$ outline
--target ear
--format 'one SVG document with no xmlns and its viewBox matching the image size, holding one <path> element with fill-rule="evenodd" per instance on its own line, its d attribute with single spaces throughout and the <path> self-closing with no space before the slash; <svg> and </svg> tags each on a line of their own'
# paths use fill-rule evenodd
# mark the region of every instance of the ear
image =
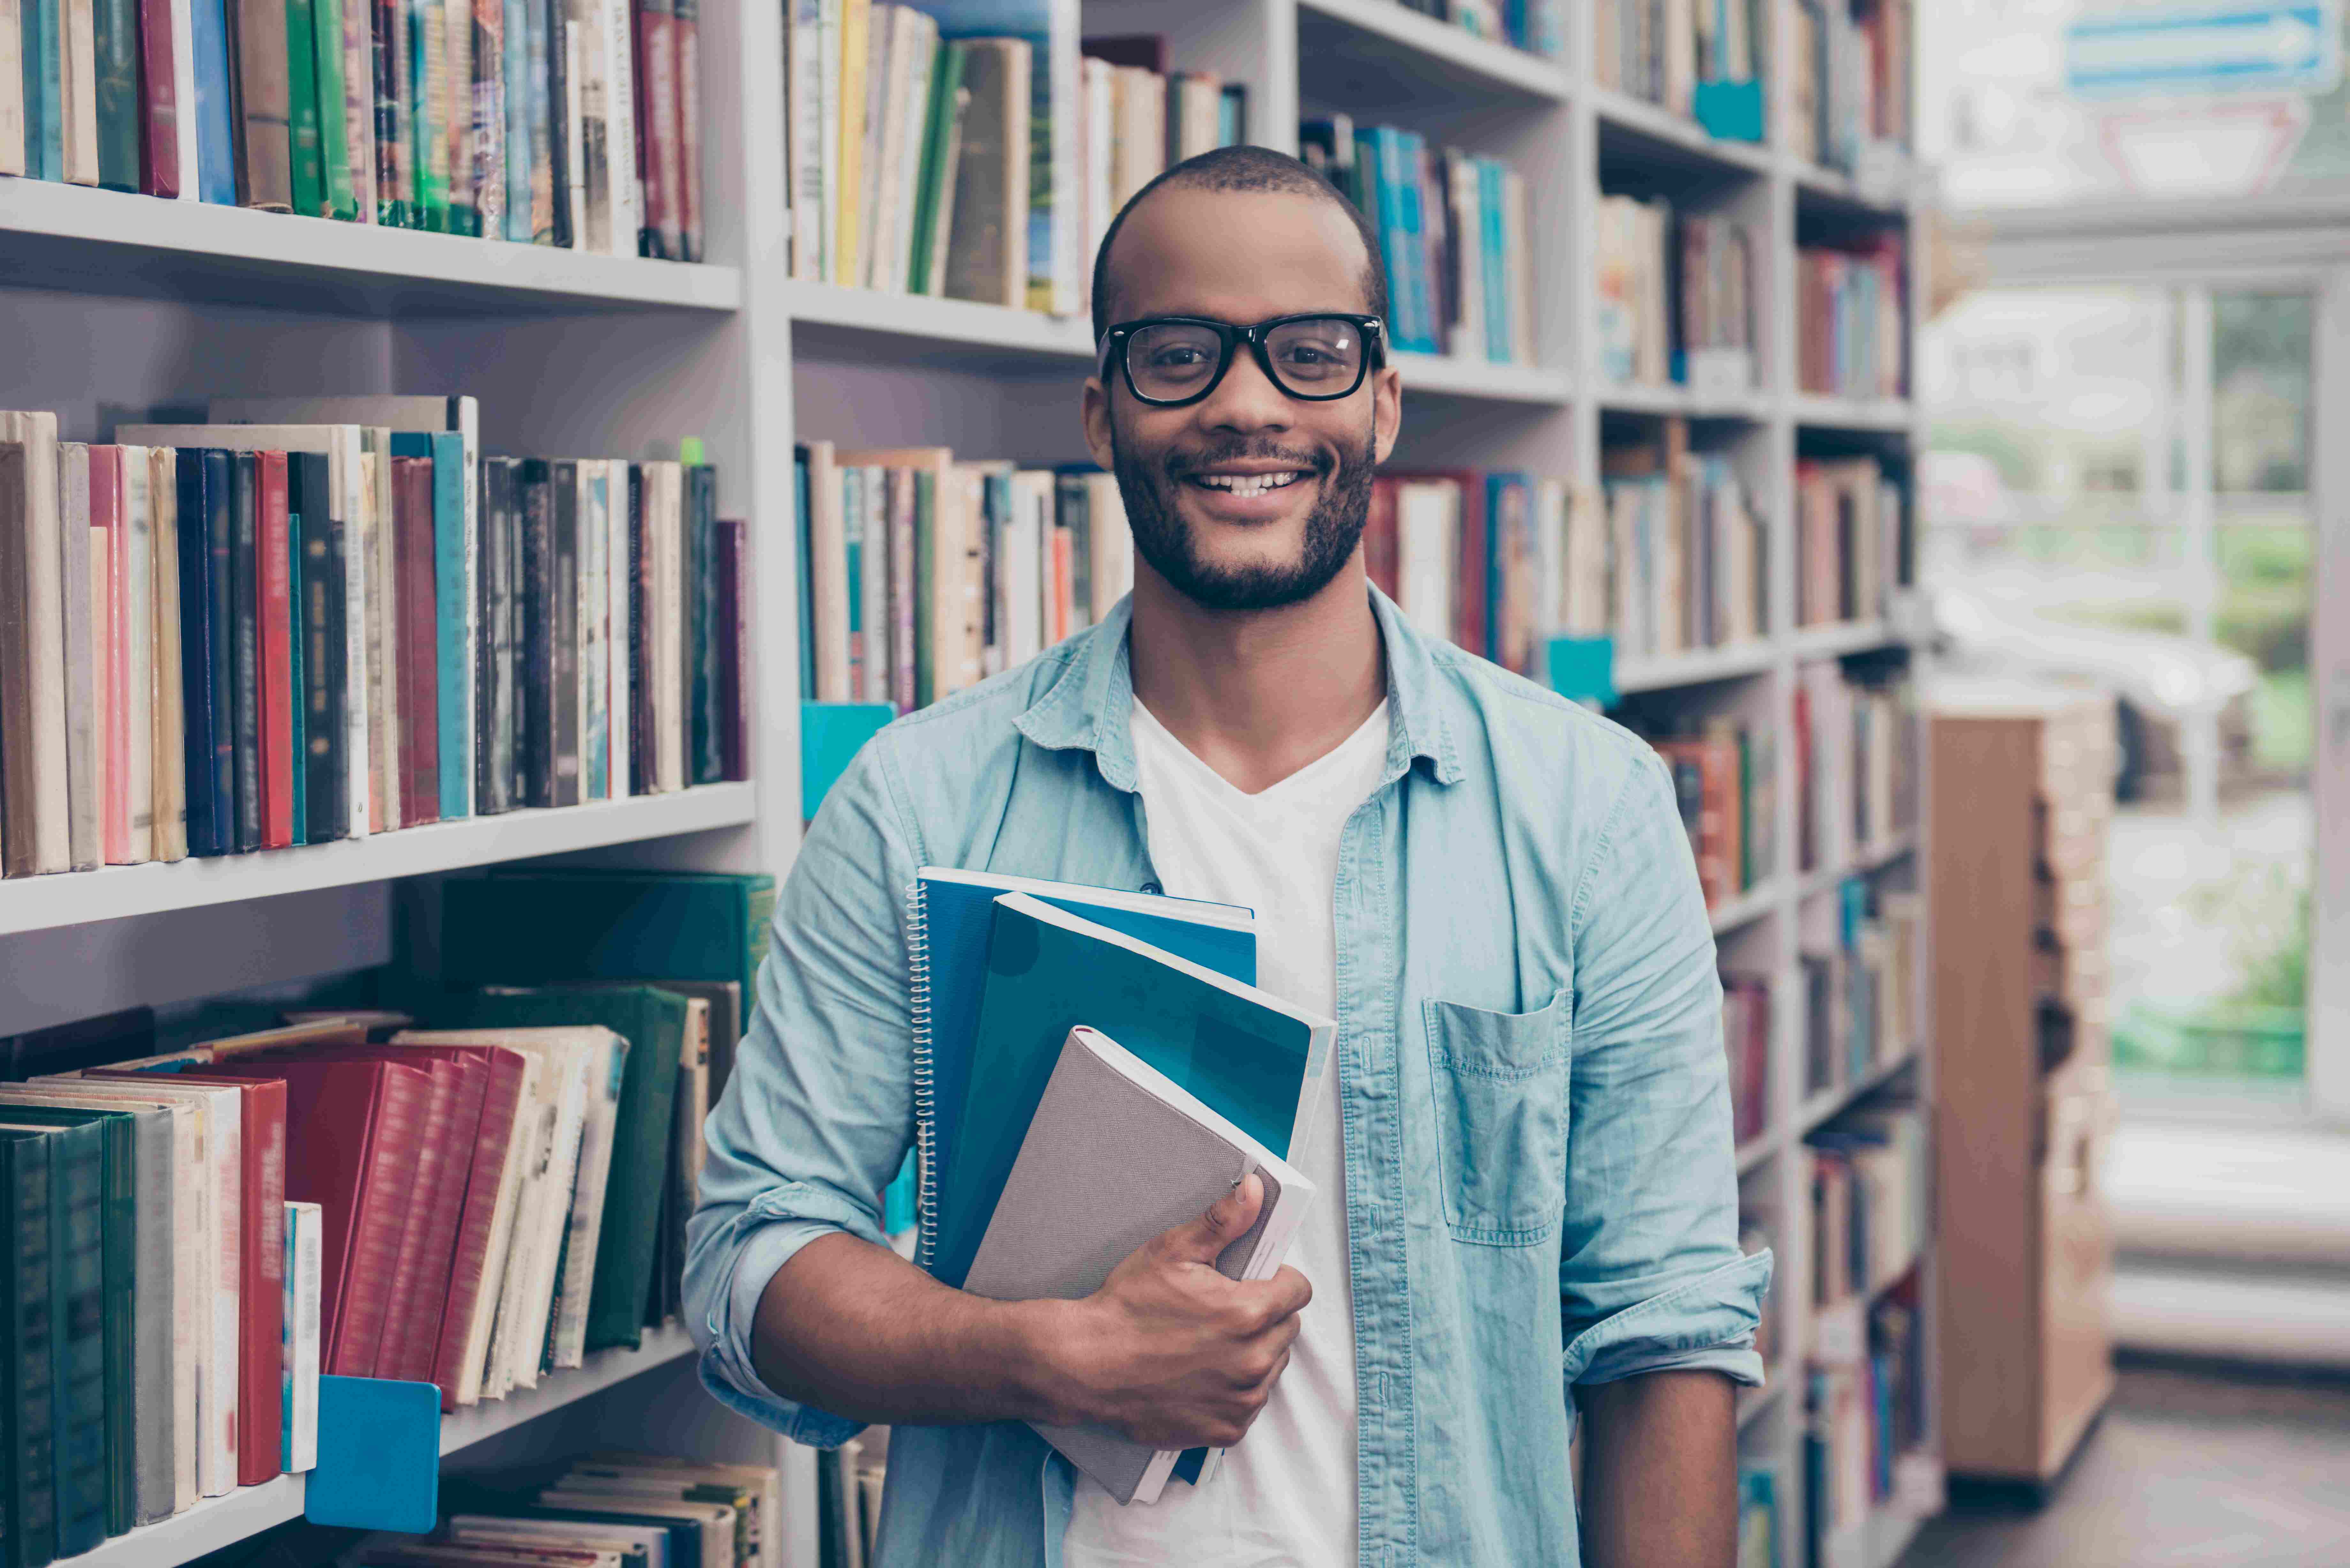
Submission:
<svg viewBox="0 0 2350 1568">
<path fill-rule="evenodd" d="M 1399 430 L 1401 409 L 1401 379 L 1399 371 L 1389 365 L 1383 365 L 1371 377 L 1374 410 L 1375 461 L 1383 464 L 1390 456 Z"/>
<path fill-rule="evenodd" d="M 1087 442 L 1094 462 L 1105 471 L 1114 471 L 1109 394 L 1099 376 L 1087 378 L 1083 389 L 1081 402 L 1081 414 Z"/>
</svg>

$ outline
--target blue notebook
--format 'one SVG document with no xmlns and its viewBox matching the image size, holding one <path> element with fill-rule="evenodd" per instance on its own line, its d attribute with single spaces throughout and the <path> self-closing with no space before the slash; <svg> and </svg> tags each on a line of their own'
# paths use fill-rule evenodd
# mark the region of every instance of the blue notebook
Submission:
<svg viewBox="0 0 2350 1568">
<path fill-rule="evenodd" d="M 910 949 L 918 1126 L 916 1217 L 921 1230 L 917 1260 L 929 1267 L 936 1247 L 936 1195 L 939 1177 L 952 1157 L 968 1085 L 997 896 L 1021 891 L 1249 985 L 1257 977 L 1253 912 L 1234 906 L 997 874 L 925 866 L 910 893 Z"/>
</svg>

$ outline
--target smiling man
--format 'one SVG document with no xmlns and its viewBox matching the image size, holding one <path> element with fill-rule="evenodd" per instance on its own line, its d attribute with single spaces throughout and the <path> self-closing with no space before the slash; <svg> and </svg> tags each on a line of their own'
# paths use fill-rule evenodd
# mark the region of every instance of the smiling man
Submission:
<svg viewBox="0 0 2350 1568">
<path fill-rule="evenodd" d="M 1134 593 L 1097 628 L 885 731 L 828 798 L 785 887 L 752 1030 L 714 1116 L 686 1284 L 706 1385 L 727 1404 L 810 1444 L 838 1443 L 869 1421 L 893 1422 L 880 1565 L 1597 1564 L 1599 1568 L 1729 1568 L 1734 1551 L 1733 1383 L 1761 1380 L 1751 1341 L 1771 1260 L 1737 1251 L 1735 1177 L 1711 932 L 1667 774 L 1637 737 L 1409 626 L 1366 581 L 1359 549 L 1374 469 L 1394 446 L 1402 379 L 1383 348 L 1388 288 L 1369 225 L 1295 159 L 1243 147 L 1191 159 L 1145 188 L 1113 223 L 1095 266 L 1096 373 L 1082 394 L 1087 443 L 1118 480 L 1138 550 Z M 1234 1284 L 1211 1262 L 1255 1217 L 1255 1181 L 1141 1249 L 1085 1301 L 988 1302 L 943 1286 L 888 1251 L 876 1199 L 909 1148 L 915 1100 L 907 1008 L 905 889 L 927 863 L 1225 900 L 1258 912 L 1261 985 L 1340 1024 L 1305 1166 L 1322 1195 L 1277 1279 Z M 1106 1424 L 1159 1447 L 1230 1446 L 1213 1478 L 1125 1509 L 1060 1460 L 1022 1421 Z M 1578 1411 L 1586 1427 L 1579 1484 L 1567 1457 Z"/>
</svg>

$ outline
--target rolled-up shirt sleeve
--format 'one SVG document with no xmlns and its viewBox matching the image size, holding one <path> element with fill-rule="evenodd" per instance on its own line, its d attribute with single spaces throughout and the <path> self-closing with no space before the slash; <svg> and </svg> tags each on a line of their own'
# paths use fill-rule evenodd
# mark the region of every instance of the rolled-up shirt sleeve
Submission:
<svg viewBox="0 0 2350 1568">
<path fill-rule="evenodd" d="M 688 1239 L 683 1300 L 705 1386 L 728 1407 L 806 1444 L 837 1447 L 862 1424 L 778 1397 L 755 1373 L 752 1337 L 759 1300 L 776 1272 L 817 1236 L 842 1231 L 881 1245 L 880 1193 L 900 1168 L 912 1137 L 912 1080 L 902 910 L 916 856 L 890 792 L 882 739 L 868 744 L 827 797 L 782 889 L 747 1030 L 721 1098 L 705 1123 L 706 1158 Z"/>
<path fill-rule="evenodd" d="M 1571 1035 L 1569 1166 L 1560 1272 L 1564 1327 L 1563 1385 L 1607 1383 L 1654 1370 L 1717 1370 L 1743 1384 L 1760 1385 L 1764 1371 L 1752 1342 L 1773 1262 L 1769 1251 L 1744 1257 L 1738 1245 L 1738 1187 L 1721 1025 L 1721 997 L 1711 927 L 1668 774 L 1645 747 L 1612 808 L 1571 908 L 1576 982 Z"/>
</svg>

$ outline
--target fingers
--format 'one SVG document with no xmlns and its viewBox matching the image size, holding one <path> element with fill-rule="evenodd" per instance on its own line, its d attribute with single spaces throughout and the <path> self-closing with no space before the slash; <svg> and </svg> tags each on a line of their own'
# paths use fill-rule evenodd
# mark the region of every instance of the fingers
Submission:
<svg viewBox="0 0 2350 1568">
<path fill-rule="evenodd" d="M 1253 1226 L 1263 1197 L 1262 1179 L 1251 1172 L 1233 1189 L 1210 1206 L 1200 1219 L 1174 1227 L 1150 1243 L 1172 1261 L 1212 1264 L 1222 1251 Z"/>
</svg>

